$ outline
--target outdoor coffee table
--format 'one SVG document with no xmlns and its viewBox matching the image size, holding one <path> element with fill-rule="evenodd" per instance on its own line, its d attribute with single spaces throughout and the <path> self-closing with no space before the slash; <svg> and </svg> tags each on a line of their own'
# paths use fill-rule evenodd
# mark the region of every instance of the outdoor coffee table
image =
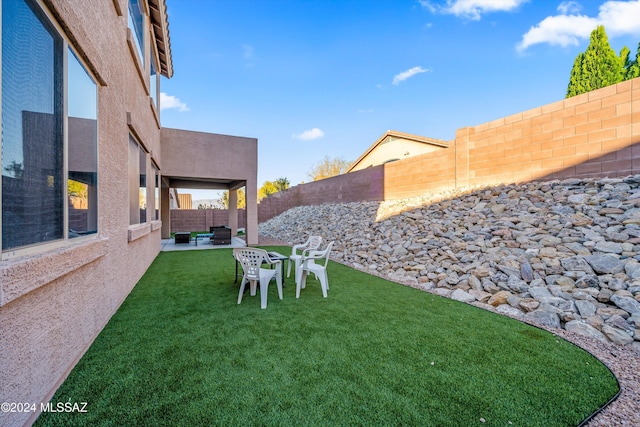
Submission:
<svg viewBox="0 0 640 427">
<path fill-rule="evenodd" d="M 210 240 L 214 235 L 214 233 L 199 233 L 201 234 L 196 234 L 195 239 L 195 246 L 197 246 L 198 239 L 200 238 L 204 239 L 202 238 L 208 237 Z"/>
</svg>

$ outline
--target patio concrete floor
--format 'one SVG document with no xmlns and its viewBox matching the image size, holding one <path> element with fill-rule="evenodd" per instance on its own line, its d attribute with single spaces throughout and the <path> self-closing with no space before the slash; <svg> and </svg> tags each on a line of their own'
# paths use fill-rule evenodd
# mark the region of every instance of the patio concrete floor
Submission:
<svg viewBox="0 0 640 427">
<path fill-rule="evenodd" d="M 231 244 L 227 245 L 213 245 L 208 238 L 198 240 L 198 244 L 196 245 L 193 239 L 187 244 L 176 244 L 174 239 L 161 239 L 161 251 L 169 251 L 192 250 L 221 249 L 219 248 L 234 248 L 245 247 L 246 243 L 244 239 L 237 237 L 232 237 Z"/>
</svg>

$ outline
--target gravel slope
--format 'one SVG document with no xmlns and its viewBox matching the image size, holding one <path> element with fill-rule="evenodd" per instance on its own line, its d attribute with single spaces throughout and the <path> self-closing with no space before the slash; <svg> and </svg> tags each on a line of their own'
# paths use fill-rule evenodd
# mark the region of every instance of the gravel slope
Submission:
<svg viewBox="0 0 640 427">
<path fill-rule="evenodd" d="M 531 261 L 530 278 L 515 284 L 520 286 L 546 282 L 552 290 L 560 285 L 549 285 L 549 278 L 557 276 L 564 278 L 561 296 L 572 301 L 590 299 L 600 308 L 618 310 L 607 298 L 602 299 L 602 290 L 640 301 L 634 269 L 640 259 L 640 175 L 625 178 L 553 181 L 445 193 L 386 203 L 359 203 L 298 207 L 259 225 L 260 244 L 294 244 L 309 234 L 322 234 L 325 239 L 339 241 L 334 260 L 393 281 L 449 297 L 452 289 L 481 297 L 469 285 L 480 281 L 473 278 L 472 266 L 498 277 L 511 270 L 498 257 L 513 261 Z M 640 357 L 637 351 L 639 338 L 624 347 L 602 337 L 596 339 L 562 329 L 571 320 L 587 323 L 574 308 L 559 314 L 562 327 L 552 327 L 522 313 L 503 303 L 498 312 L 546 329 L 590 352 L 609 367 L 620 382 L 621 392 L 617 399 L 593 417 L 586 426 L 640 426 Z M 561 262 L 583 256 L 588 259 L 594 255 L 614 257 L 627 267 L 625 271 L 613 274 L 591 271 L 591 276 L 600 281 L 597 288 L 578 289 L 573 283 L 566 285 L 566 277 L 580 278 L 585 272 L 557 271 Z M 519 287 L 519 293 L 504 287 L 514 299 L 530 302 L 529 293 Z M 496 307 L 488 304 L 486 296 L 483 302 L 475 301 L 474 305 L 496 311 Z M 627 313 L 632 335 L 637 314 Z M 458 267 L 467 262 L 469 272 Z M 479 258 L 482 265 L 470 265 Z M 464 249 L 474 245 L 472 254 Z M 411 239 L 412 244 L 398 244 Z M 520 308 L 512 298 L 511 305 Z M 592 322 L 598 328 L 604 323 Z M 440 268 L 452 264 L 450 270 Z M 544 238 L 536 238 L 538 231 Z M 636 336 L 640 330 L 636 324 Z"/>
</svg>

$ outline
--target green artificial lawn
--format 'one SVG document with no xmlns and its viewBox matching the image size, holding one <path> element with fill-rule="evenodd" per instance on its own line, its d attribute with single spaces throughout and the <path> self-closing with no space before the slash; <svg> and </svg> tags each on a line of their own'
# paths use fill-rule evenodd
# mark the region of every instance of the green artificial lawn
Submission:
<svg viewBox="0 0 640 427">
<path fill-rule="evenodd" d="M 268 307 L 261 311 L 259 293 L 252 298 L 248 292 L 237 306 L 238 284 L 234 285 L 234 264 L 231 248 L 202 251 L 162 252 L 158 257 L 56 393 L 50 402 L 87 402 L 86 413 L 43 413 L 35 425 L 190 426 L 390 426 L 576 426 L 619 392 L 617 381 L 606 367 L 588 353 L 553 335 L 503 316 L 374 277 L 331 261 L 329 268 L 330 295 L 324 300 L 318 281 L 311 277 L 297 300 L 293 277 L 287 278 L 283 301 L 278 299 L 274 281 L 269 287 Z M 268 247 L 283 253 L 291 253 L 288 247 Z"/>
</svg>

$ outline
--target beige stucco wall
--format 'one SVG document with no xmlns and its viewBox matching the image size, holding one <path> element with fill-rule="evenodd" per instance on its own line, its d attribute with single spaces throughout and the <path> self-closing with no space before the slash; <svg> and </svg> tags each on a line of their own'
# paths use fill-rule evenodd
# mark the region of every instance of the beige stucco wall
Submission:
<svg viewBox="0 0 640 427">
<path fill-rule="evenodd" d="M 258 243 L 257 236 L 257 166 L 258 144 L 257 139 L 168 128 L 162 128 L 161 135 L 163 158 L 163 175 L 177 179 L 194 180 L 200 180 L 202 185 L 209 185 L 213 188 L 230 188 L 235 190 L 244 185 L 247 204 L 246 215 L 246 233 L 247 243 L 251 245 Z M 163 234 L 168 235 L 170 224 L 163 224 Z M 230 227 L 233 220 L 233 214 L 230 214 Z"/>
<path fill-rule="evenodd" d="M 161 168 L 159 118 L 151 105 L 145 71 L 140 74 L 140 64 L 129 48 L 125 0 L 93 1 L 90 7 L 79 7 L 77 0 L 46 0 L 50 14 L 58 23 L 98 81 L 98 193 L 99 201 L 98 234 L 70 240 L 56 245 L 36 246 L 27 253 L 10 257 L 0 263 L 0 402 L 46 402 L 123 301 L 156 256 L 160 247 L 160 221 L 130 228 L 127 175 L 129 133 L 134 132 L 148 151 L 147 164 L 149 171 L 152 157 Z M 35 413 L 0 413 L 0 426 L 18 426 L 33 421 Z M 148 201 L 152 196 L 154 188 L 148 188 Z"/>
<path fill-rule="evenodd" d="M 442 147 L 391 136 L 378 145 L 359 162 L 351 171 L 355 171 L 367 168 L 373 166 L 380 165 L 392 160 L 402 160 L 417 155 L 424 154 L 443 149 Z"/>
</svg>

